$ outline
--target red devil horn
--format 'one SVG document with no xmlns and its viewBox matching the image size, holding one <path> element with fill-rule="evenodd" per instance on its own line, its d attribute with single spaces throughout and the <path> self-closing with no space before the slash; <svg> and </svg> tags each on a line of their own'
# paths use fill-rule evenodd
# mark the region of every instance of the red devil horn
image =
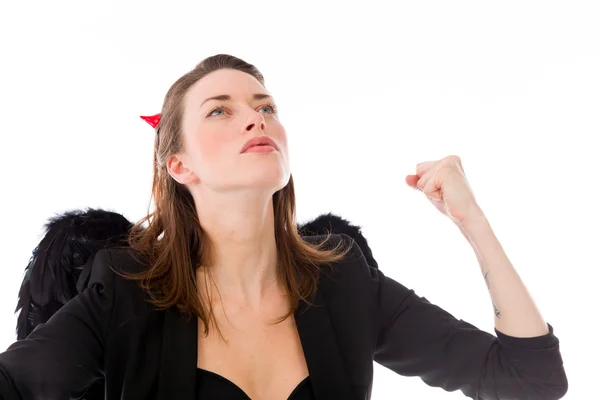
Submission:
<svg viewBox="0 0 600 400">
<path fill-rule="evenodd" d="M 152 116 L 140 116 L 140 118 L 142 118 L 144 120 L 154 128 L 156 128 L 158 125 L 160 121 L 160 117 L 161 117 L 160 113 Z"/>
</svg>

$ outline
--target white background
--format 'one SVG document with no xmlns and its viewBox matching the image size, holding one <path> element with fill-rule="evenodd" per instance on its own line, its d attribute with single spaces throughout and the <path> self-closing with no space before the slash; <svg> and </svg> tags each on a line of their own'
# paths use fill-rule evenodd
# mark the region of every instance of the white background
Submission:
<svg viewBox="0 0 600 400">
<path fill-rule="evenodd" d="M 600 102 L 600 15 L 597 2 L 511 1 L 334 2 L 51 1 L 37 1 L 3 3 L 0 16 L 1 197 L 0 350 L 15 341 L 15 305 L 23 271 L 47 219 L 59 211 L 90 206 L 115 210 L 134 220 L 141 218 L 148 205 L 151 174 L 153 129 L 138 117 L 159 112 L 165 92 L 176 79 L 205 57 L 218 53 L 230 53 L 256 65 L 265 74 L 267 87 L 274 95 L 289 136 L 291 161 L 298 197 L 299 221 L 331 211 L 361 225 L 382 271 L 455 315 L 491 333 L 495 317 L 473 250 L 450 220 L 438 213 L 424 197 L 404 184 L 404 175 L 412 173 L 417 162 L 459 154 L 477 198 L 509 256 L 559 340 L 571 388 L 566 399 L 592 398 L 597 394 L 598 364 L 598 225 Z M 460 399 L 463 393 L 427 387 L 419 378 L 402 377 L 376 364 L 373 399 Z"/>
</svg>

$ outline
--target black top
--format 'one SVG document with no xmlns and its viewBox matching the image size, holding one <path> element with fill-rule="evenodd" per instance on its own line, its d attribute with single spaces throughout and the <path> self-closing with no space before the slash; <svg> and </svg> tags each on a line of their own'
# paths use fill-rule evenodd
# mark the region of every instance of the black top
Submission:
<svg viewBox="0 0 600 400">
<path fill-rule="evenodd" d="M 197 399 L 206 399 L 210 400 L 214 399 L 231 400 L 251 400 L 249 396 L 240 388 L 230 380 L 220 375 L 208 370 L 197 368 L 196 393 Z M 287 398 L 287 400 L 316 400 L 310 382 L 309 376 L 300 382 Z"/>
<path fill-rule="evenodd" d="M 547 334 L 529 338 L 513 337 L 494 329 L 495 335 L 458 318 L 369 264 L 358 245 L 352 242 L 352 249 L 342 260 L 322 269 L 316 293 L 307 302 L 302 301 L 294 316 L 316 399 L 370 400 L 373 377 L 373 361 L 402 376 L 419 378 L 432 389 L 432 398 L 446 391 L 461 391 L 467 398 L 548 400 L 561 398 L 567 392 L 568 384 L 558 340 L 551 325 Z M 149 304 L 147 295 L 137 283 L 123 278 L 112 270 L 136 272 L 147 267 L 126 250 L 99 250 L 93 261 L 88 288 L 61 308 L 47 323 L 39 325 L 27 338 L 16 342 L 0 355 L 0 399 L 57 399 L 80 398 L 94 382 L 104 379 L 106 399 L 187 400 L 198 399 L 195 389 L 197 377 L 198 339 L 198 320 L 189 318 L 174 306 L 166 310 L 159 310 Z M 330 248 L 352 239 L 344 234 L 334 234 L 325 247 Z M 305 237 L 305 240 L 319 242 L 324 237 Z M 407 265 L 390 265 L 390 269 L 404 269 Z M 408 398 L 399 392 L 397 398 Z"/>
</svg>

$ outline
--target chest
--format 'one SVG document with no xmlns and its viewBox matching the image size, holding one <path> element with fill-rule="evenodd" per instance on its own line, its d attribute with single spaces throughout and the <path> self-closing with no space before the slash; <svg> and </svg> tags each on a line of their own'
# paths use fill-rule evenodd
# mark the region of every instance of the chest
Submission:
<svg viewBox="0 0 600 400">
<path fill-rule="evenodd" d="M 205 327 L 195 318 L 189 318 L 173 307 L 163 311 L 155 310 L 142 301 L 128 302 L 120 298 L 106 346 L 106 365 L 107 399 L 125 398 L 169 400 L 174 398 L 188 400 L 198 398 L 194 392 L 198 367 L 213 371 L 234 383 L 253 400 L 264 399 L 259 393 L 258 387 L 267 390 L 268 398 L 285 400 L 298 383 L 310 374 L 310 382 L 317 400 L 341 398 L 348 399 L 368 399 L 373 373 L 373 345 L 375 337 L 368 335 L 374 313 L 370 310 L 348 305 L 353 301 L 336 293 L 329 294 L 327 304 L 318 291 L 310 306 L 303 302 L 299 310 L 285 321 L 271 326 L 254 324 L 254 316 L 242 320 L 228 312 L 232 327 L 221 319 L 220 327 L 227 342 L 221 340 L 214 326 L 206 338 L 202 334 Z"/>
<path fill-rule="evenodd" d="M 240 388 L 252 399 L 287 399 L 294 388 L 309 374 L 295 320 L 293 315 L 278 323 L 269 322 L 250 316 L 242 316 L 227 318 L 217 317 L 218 329 L 212 324 L 209 334 L 205 337 L 202 323 L 199 320 L 197 367 L 218 374 Z"/>
</svg>

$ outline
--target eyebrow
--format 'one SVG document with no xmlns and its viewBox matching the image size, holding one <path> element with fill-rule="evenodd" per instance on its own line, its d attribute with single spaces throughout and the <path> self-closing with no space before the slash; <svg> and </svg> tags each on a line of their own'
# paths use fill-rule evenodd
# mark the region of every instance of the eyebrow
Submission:
<svg viewBox="0 0 600 400">
<path fill-rule="evenodd" d="M 207 102 L 211 100 L 226 101 L 231 100 L 231 96 L 226 94 L 221 94 L 223 95 L 218 95 L 210 97 L 204 100 L 200 106 L 201 107 Z M 253 95 L 253 100 L 261 100 L 267 98 L 273 98 L 269 94 L 258 93 Z"/>
</svg>

